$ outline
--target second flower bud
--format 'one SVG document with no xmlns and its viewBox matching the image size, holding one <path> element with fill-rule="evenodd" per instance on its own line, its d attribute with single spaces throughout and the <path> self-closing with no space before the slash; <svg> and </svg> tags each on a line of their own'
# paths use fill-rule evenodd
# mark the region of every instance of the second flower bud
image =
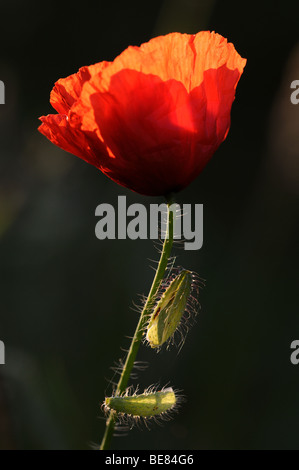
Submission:
<svg viewBox="0 0 299 470">
<path fill-rule="evenodd" d="M 174 275 L 170 281 L 166 285 L 165 289 L 157 303 L 147 325 L 146 334 L 146 339 L 151 348 L 160 348 L 163 344 L 172 340 L 176 331 L 181 332 L 181 339 L 180 344 L 183 344 L 184 332 L 188 330 L 188 326 L 184 320 L 188 320 L 192 313 L 196 313 L 198 303 L 194 294 L 194 290 L 198 291 L 198 283 L 195 274 L 189 270 L 181 269 L 178 274 Z M 186 311 L 188 315 L 184 315 Z"/>
</svg>

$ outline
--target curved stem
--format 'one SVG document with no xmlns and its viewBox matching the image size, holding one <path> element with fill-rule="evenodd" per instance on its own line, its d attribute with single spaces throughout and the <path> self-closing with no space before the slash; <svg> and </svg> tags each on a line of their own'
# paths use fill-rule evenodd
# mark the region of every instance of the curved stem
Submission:
<svg viewBox="0 0 299 470">
<path fill-rule="evenodd" d="M 120 394 L 126 390 L 127 385 L 134 363 L 142 338 L 145 326 L 149 316 L 151 314 L 155 299 L 157 293 L 166 269 L 171 251 L 173 240 L 173 225 L 174 227 L 173 212 L 170 206 L 175 203 L 171 195 L 167 199 L 167 206 L 168 210 L 167 217 L 167 230 L 160 259 L 154 279 L 146 302 L 143 309 L 130 346 L 122 372 L 115 393 Z M 111 411 L 106 422 L 106 427 L 100 448 L 100 450 L 106 450 L 109 448 L 115 424 L 116 416 L 115 412 Z"/>
</svg>

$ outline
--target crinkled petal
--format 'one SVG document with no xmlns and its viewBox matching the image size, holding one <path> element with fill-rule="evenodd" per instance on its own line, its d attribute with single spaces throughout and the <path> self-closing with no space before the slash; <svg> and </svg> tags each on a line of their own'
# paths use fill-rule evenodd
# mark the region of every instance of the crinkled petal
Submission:
<svg viewBox="0 0 299 470">
<path fill-rule="evenodd" d="M 69 110 L 74 103 L 79 97 L 82 89 L 83 84 L 87 81 L 93 76 L 101 73 L 104 68 L 110 63 L 108 62 L 100 62 L 100 63 L 80 68 L 78 72 L 67 77 L 61 79 L 56 82 L 52 91 L 50 95 L 50 102 L 54 109 L 60 114 L 68 114 Z"/>
<path fill-rule="evenodd" d="M 69 121 L 67 115 L 56 114 L 58 115 L 51 115 L 43 116 L 39 119 L 43 122 L 37 129 L 53 143 L 64 150 L 71 153 L 101 169 L 100 158 L 101 153 L 106 154 L 106 148 L 103 142 L 97 140 L 97 149 L 96 153 L 92 147 L 92 135 L 90 138 L 79 130 L 69 125 Z"/>
</svg>

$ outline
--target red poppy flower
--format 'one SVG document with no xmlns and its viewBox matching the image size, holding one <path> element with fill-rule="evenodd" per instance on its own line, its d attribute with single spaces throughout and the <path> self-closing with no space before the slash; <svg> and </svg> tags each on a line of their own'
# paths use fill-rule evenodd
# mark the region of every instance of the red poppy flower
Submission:
<svg viewBox="0 0 299 470">
<path fill-rule="evenodd" d="M 103 62 L 80 69 L 78 73 L 57 81 L 51 93 L 50 102 L 58 113 L 42 117 L 39 131 L 55 144 L 94 165 L 114 181 L 144 195 L 162 195 L 180 190 L 188 185 L 202 170 L 226 136 L 230 126 L 230 113 L 236 87 L 246 62 L 236 51 L 233 45 L 220 35 L 206 31 L 193 35 L 174 33 L 155 38 L 139 47 L 129 47 L 112 62 Z"/>
</svg>

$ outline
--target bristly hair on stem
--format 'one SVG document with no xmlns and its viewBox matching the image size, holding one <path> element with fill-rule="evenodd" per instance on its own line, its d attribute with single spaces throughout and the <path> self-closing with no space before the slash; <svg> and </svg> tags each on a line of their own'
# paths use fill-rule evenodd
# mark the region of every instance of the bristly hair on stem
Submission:
<svg viewBox="0 0 299 470">
<path fill-rule="evenodd" d="M 144 332 L 144 328 L 152 311 L 156 296 L 168 265 L 170 255 L 173 241 L 174 225 L 174 216 L 171 207 L 174 202 L 174 199 L 172 195 L 167 195 L 167 202 L 168 213 L 167 222 L 167 232 L 165 237 L 160 259 L 150 291 L 139 320 L 122 370 L 116 389 L 116 393 L 119 394 L 124 393 L 126 389 L 142 338 Z M 100 448 L 101 450 L 105 450 L 109 448 L 114 429 L 117 416 L 115 411 L 111 410 L 106 422 L 106 427 Z"/>
</svg>

